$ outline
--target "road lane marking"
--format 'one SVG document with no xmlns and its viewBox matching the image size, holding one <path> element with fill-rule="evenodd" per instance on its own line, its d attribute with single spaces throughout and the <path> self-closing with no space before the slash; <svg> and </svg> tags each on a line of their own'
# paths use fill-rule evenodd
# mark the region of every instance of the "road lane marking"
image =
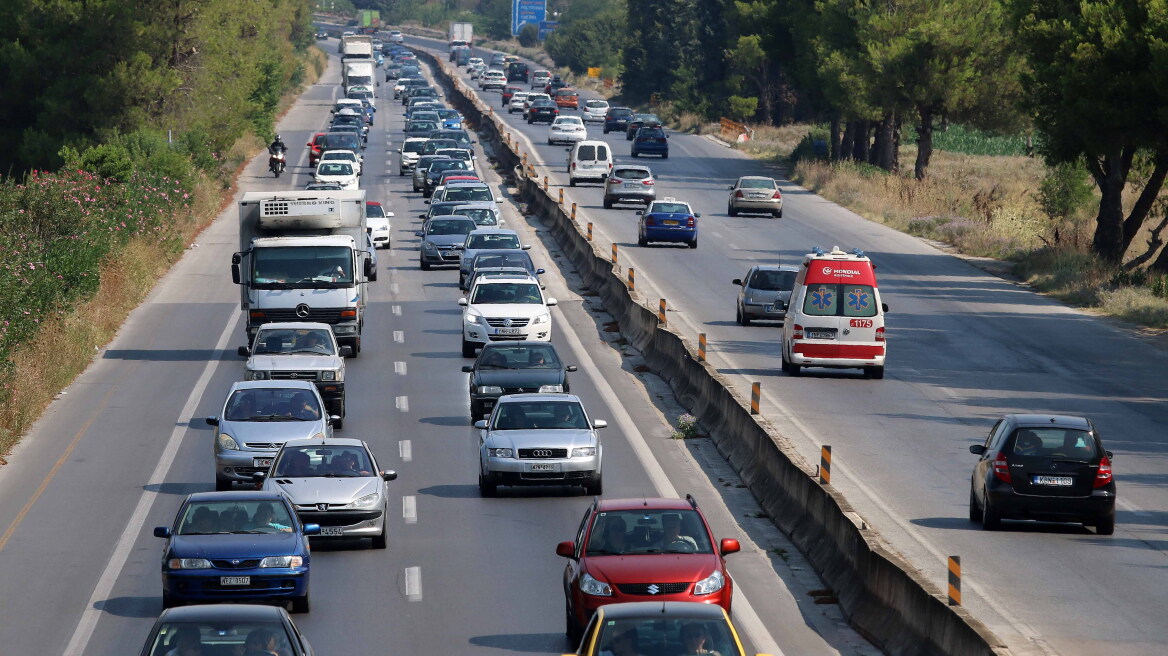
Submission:
<svg viewBox="0 0 1168 656">
<path fill-rule="evenodd" d="M 402 496 L 403 518 L 406 524 L 415 524 L 417 521 L 417 514 L 416 497 L 411 495 Z"/>
<path fill-rule="evenodd" d="M 401 305 L 391 305 L 391 311 L 394 316 L 401 316 L 402 314 Z"/>
<path fill-rule="evenodd" d="M 404 462 L 408 462 L 412 460 L 412 445 L 410 440 L 399 440 L 399 458 Z"/>
<path fill-rule="evenodd" d="M 409 410 L 408 396 L 399 396 L 395 398 L 395 407 L 402 412 L 408 412 Z"/>
<path fill-rule="evenodd" d="M 407 375 L 407 363 L 403 361 L 394 361 L 394 367 L 395 373 L 399 375 Z"/>
<path fill-rule="evenodd" d="M 405 567 L 405 595 L 409 601 L 414 602 L 422 601 L 423 597 L 422 590 L 422 583 L 420 567 Z"/>
<path fill-rule="evenodd" d="M 84 651 L 103 612 L 95 606 L 98 602 L 108 599 L 114 585 L 133 550 L 136 539 L 140 535 L 154 501 L 161 494 L 150 489 L 163 483 L 173 463 L 185 433 L 190 429 L 189 420 L 203 396 L 220 360 L 213 357 L 207 361 L 201 374 L 192 389 L 167 442 L 163 452 L 145 487 L 131 516 L 115 546 L 112 554 L 87 603 L 74 632 L 64 651 L 64 656 L 81 656 Z M 241 316 L 234 312 L 215 345 L 215 351 L 225 351 Z"/>
<path fill-rule="evenodd" d="M 404 343 L 404 331 L 393 331 L 393 341 L 396 343 Z"/>
<path fill-rule="evenodd" d="M 390 290 L 393 295 L 397 295 L 399 292 L 399 287 L 398 283 L 395 282 L 390 284 Z"/>
</svg>

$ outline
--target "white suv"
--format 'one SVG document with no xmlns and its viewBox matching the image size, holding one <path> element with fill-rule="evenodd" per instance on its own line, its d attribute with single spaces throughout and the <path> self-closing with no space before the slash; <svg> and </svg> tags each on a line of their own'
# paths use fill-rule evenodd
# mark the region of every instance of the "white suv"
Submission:
<svg viewBox="0 0 1168 656">
<path fill-rule="evenodd" d="M 558 304 L 555 298 L 545 297 L 537 279 L 529 276 L 479 279 L 466 297 L 459 299 L 458 304 L 463 307 L 462 320 L 462 356 L 474 357 L 476 349 L 491 341 L 551 341 L 551 324 L 549 308 Z"/>
<path fill-rule="evenodd" d="M 485 90 L 494 88 L 500 90 L 506 87 L 506 77 L 503 71 L 495 70 L 489 70 L 479 78 L 479 85 L 480 89 Z"/>
</svg>

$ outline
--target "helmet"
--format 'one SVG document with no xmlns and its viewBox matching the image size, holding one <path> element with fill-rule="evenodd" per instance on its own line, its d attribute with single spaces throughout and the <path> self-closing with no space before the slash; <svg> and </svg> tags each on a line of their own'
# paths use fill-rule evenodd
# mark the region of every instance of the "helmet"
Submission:
<svg viewBox="0 0 1168 656">
<path fill-rule="evenodd" d="M 276 134 L 274 140 L 275 141 L 282 141 L 282 139 L 280 135 L 278 134 Z"/>
</svg>

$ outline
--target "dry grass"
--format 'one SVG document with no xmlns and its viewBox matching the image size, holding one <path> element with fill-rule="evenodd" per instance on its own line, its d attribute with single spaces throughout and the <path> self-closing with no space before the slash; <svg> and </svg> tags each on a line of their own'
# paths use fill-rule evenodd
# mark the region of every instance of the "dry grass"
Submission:
<svg viewBox="0 0 1168 656">
<path fill-rule="evenodd" d="M 783 126 L 753 126 L 753 137 L 748 141 L 734 145 L 735 148 L 757 159 L 779 162 L 786 162 L 790 154 L 806 135 L 811 132 L 812 126 L 804 124 Z M 714 124 L 713 130 L 720 131 L 720 125 Z"/>
</svg>

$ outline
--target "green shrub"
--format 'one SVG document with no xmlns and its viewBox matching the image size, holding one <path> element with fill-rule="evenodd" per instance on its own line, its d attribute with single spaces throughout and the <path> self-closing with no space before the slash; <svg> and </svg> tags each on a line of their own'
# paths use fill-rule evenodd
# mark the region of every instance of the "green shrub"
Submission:
<svg viewBox="0 0 1168 656">
<path fill-rule="evenodd" d="M 734 120 L 744 122 L 753 118 L 757 112 L 758 104 L 759 101 L 757 97 L 744 97 L 733 95 L 728 98 L 728 116 Z"/>
<path fill-rule="evenodd" d="M 817 126 L 804 136 L 792 151 L 790 157 L 792 165 L 804 160 L 828 161 L 829 157 L 829 143 L 830 136 L 829 131 L 825 128 Z"/>
<path fill-rule="evenodd" d="M 1060 222 L 1070 218 L 1093 200 L 1093 188 L 1088 175 L 1080 162 L 1061 164 L 1049 169 L 1047 174 L 1041 182 L 1035 198 L 1043 212 L 1053 221 Z"/>
<path fill-rule="evenodd" d="M 115 143 L 108 143 L 90 147 L 82 153 L 79 164 L 83 170 L 91 171 L 102 179 L 111 179 L 119 181 L 129 180 L 134 170 L 134 164 L 130 153 L 125 146 Z"/>
<path fill-rule="evenodd" d="M 517 37 L 520 45 L 524 47 L 531 48 L 535 47 L 540 43 L 538 38 L 539 30 L 537 25 L 532 23 L 525 23 L 521 29 Z"/>
</svg>

